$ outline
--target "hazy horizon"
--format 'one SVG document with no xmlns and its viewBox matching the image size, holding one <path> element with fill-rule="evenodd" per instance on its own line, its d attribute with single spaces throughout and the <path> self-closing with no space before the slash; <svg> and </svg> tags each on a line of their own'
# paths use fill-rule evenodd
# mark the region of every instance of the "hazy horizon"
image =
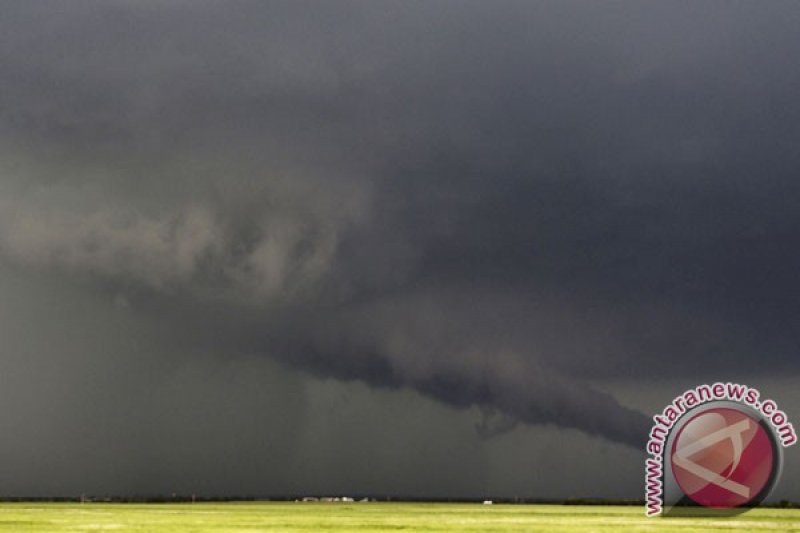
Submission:
<svg viewBox="0 0 800 533">
<path fill-rule="evenodd" d="M 0 450 L 5 476 L 0 496 L 87 494 L 403 494 L 421 497 L 642 498 L 644 446 L 652 415 L 689 387 L 719 380 L 750 384 L 776 400 L 792 422 L 800 415 L 800 298 L 800 181 L 796 178 L 800 153 L 800 74 L 791 51 L 800 48 L 800 3 L 777 2 L 401 1 L 12 1 L 0 5 L 0 234 Z M 799 500 L 800 460 L 791 448 L 774 499 Z"/>
</svg>

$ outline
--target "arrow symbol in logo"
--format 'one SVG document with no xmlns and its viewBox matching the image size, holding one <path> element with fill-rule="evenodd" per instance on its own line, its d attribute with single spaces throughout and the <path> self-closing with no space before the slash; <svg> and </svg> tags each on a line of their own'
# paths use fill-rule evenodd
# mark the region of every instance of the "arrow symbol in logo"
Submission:
<svg viewBox="0 0 800 533">
<path fill-rule="evenodd" d="M 739 422 L 716 431 L 676 450 L 672 458 L 673 463 L 700 478 L 706 481 L 746 498 L 750 498 L 750 488 L 730 479 L 739 464 L 744 448 L 742 434 L 750 428 L 751 420 L 744 419 Z M 726 439 L 730 439 L 733 447 L 733 459 L 730 464 L 730 468 L 727 478 L 722 476 L 689 459 L 693 455 Z"/>
</svg>

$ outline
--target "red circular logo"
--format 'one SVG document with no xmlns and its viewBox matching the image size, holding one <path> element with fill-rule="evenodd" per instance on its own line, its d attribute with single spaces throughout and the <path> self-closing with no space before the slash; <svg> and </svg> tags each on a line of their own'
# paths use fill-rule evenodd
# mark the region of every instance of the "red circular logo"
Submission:
<svg viewBox="0 0 800 533">
<path fill-rule="evenodd" d="M 731 508 L 745 505 L 756 499 L 772 478 L 775 465 L 775 453 L 771 437 L 759 421 L 738 409 L 718 407 L 705 410 L 692 418 L 681 428 L 672 445 L 671 456 L 672 471 L 676 481 L 683 492 L 697 504 L 714 508 Z"/>
</svg>

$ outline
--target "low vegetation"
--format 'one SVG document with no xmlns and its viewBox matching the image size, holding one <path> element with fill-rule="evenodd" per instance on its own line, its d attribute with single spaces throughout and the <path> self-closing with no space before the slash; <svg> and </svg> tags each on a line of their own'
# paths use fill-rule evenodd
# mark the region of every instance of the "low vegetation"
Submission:
<svg viewBox="0 0 800 533">
<path fill-rule="evenodd" d="M 638 506 L 599 506 L 527 504 L 523 505 L 501 504 L 392 503 L 374 502 L 365 503 L 285 502 L 128 504 L 112 503 L 18 503 L 0 503 L 0 532 L 56 533 L 98 531 L 164 533 L 223 533 L 354 531 L 365 533 L 404 530 L 408 531 L 451 532 L 489 531 L 500 532 L 542 531 L 565 532 L 590 531 L 600 532 L 633 531 L 787 531 L 800 529 L 800 510 L 768 508 L 757 509 L 733 518 L 645 518 L 643 508 Z"/>
</svg>

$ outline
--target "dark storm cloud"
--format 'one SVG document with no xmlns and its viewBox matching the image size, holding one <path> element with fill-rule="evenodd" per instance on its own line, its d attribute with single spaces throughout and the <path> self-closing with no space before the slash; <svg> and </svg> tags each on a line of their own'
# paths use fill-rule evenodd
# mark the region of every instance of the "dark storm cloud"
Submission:
<svg viewBox="0 0 800 533">
<path fill-rule="evenodd" d="M 701 5 L 567 2 L 435 3 L 383 2 L 76 2 L 3 5 L 0 57 L 0 154 L 0 250 L 7 261 L 78 278 L 136 301 L 134 307 L 170 322 L 169 338 L 197 338 L 222 352 L 261 353 L 323 376 L 416 390 L 454 407 L 480 406 L 528 424 L 550 423 L 637 446 L 643 439 L 647 418 L 591 387 L 590 379 L 690 372 L 706 375 L 724 355 L 729 378 L 761 372 L 765 363 L 795 372 L 799 253 L 793 245 L 800 225 L 800 188 L 794 178 L 800 119 L 792 54 L 800 11 L 792 3 Z"/>
</svg>

